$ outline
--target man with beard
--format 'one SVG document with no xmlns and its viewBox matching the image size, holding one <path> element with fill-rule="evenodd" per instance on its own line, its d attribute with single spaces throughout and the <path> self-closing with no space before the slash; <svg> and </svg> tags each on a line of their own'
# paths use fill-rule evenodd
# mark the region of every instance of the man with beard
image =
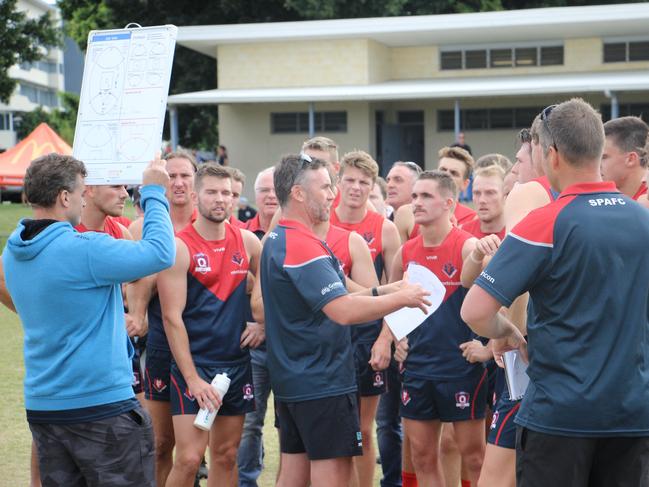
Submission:
<svg viewBox="0 0 649 487">
<path fill-rule="evenodd" d="M 165 330 L 174 359 L 171 366 L 171 406 L 176 444 L 175 459 L 166 486 L 191 486 L 208 444 L 210 448 L 209 484 L 215 486 L 232 486 L 237 479 L 236 458 L 245 414 L 255 407 L 249 351 L 241 347 L 241 337 L 246 325 L 248 271 L 256 272 L 261 244 L 253 234 L 228 223 L 232 197 L 230 170 L 214 164 L 203 164 L 196 175 L 197 220 L 177 234 L 177 253 L 175 265 L 158 276 L 158 288 Z M 220 406 L 218 415 L 209 433 L 193 427 L 195 416 L 201 408 L 213 409 Z M 221 399 L 209 383 L 219 373 L 226 373 L 232 382 L 227 394 Z"/>
<path fill-rule="evenodd" d="M 313 232 L 314 225 L 328 219 L 334 198 L 333 184 L 325 162 L 303 154 L 299 156 L 285 156 L 276 168 L 274 176 L 275 188 L 282 211 L 282 219 L 268 237 L 263 249 L 260 273 L 263 309 L 253 294 L 253 310 L 260 320 L 265 311 L 269 369 L 278 412 L 282 469 L 276 485 L 284 487 L 307 485 L 309 478 L 313 486 L 347 487 L 351 476 L 352 457 L 362 454 L 362 437 L 360 433 L 353 356 L 348 325 L 376 320 L 403 306 L 425 307 L 427 293 L 418 286 L 404 284 L 398 291 L 388 295 L 375 297 L 380 291 L 376 288 L 353 294 L 347 293 L 339 264 L 328 247 Z"/>
</svg>

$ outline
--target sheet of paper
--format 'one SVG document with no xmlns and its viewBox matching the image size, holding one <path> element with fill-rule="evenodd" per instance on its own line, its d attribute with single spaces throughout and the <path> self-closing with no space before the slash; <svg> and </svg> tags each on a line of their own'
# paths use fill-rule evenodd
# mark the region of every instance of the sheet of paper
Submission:
<svg viewBox="0 0 649 487">
<path fill-rule="evenodd" d="M 445 287 L 435 274 L 425 267 L 417 264 L 412 263 L 407 267 L 408 282 L 419 284 L 431 293 L 428 299 L 432 304 L 428 308 L 428 313 L 426 314 L 418 308 L 403 308 L 385 316 L 385 320 L 392 332 L 398 340 L 406 336 L 420 325 L 439 308 L 444 298 L 446 291 Z"/>
<path fill-rule="evenodd" d="M 506 381 L 510 397 L 513 400 L 521 399 L 524 395 L 529 383 L 529 378 L 526 372 L 528 364 L 524 362 L 517 349 L 503 353 L 503 359 Z"/>
<path fill-rule="evenodd" d="M 88 171 L 87 184 L 137 184 L 141 182 L 142 171 L 160 148 L 177 31 L 174 25 L 89 32 L 73 151 L 74 157 L 84 162 Z"/>
</svg>

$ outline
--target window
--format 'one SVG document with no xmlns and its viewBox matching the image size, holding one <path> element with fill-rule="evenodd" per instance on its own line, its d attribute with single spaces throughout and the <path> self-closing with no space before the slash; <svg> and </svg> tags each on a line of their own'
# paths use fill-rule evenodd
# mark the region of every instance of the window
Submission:
<svg viewBox="0 0 649 487">
<path fill-rule="evenodd" d="M 12 114 L 10 113 L 0 113 L 0 131 L 7 131 L 12 130 Z"/>
<path fill-rule="evenodd" d="M 287 112 L 285 113 L 271 113 L 271 133 L 275 134 L 290 133 L 308 133 L 309 129 L 309 116 L 308 112 Z M 347 112 L 343 111 L 332 111 L 330 112 L 314 112 L 314 128 L 316 132 L 347 132 Z"/>
<path fill-rule="evenodd" d="M 537 66 L 537 48 L 515 48 L 515 66 Z"/>
<path fill-rule="evenodd" d="M 493 68 L 512 67 L 512 49 L 492 49 L 490 52 L 490 66 Z"/>
<path fill-rule="evenodd" d="M 450 52 L 441 52 L 441 70 L 462 69 L 462 51 L 452 51 Z"/>
<path fill-rule="evenodd" d="M 626 62 L 626 43 L 609 43 L 604 45 L 604 63 L 621 62 Z"/>
<path fill-rule="evenodd" d="M 604 42 L 604 63 L 610 63 L 634 61 L 645 61 L 649 60 L 649 41 L 645 40 L 641 41 L 615 42 Z"/>
<path fill-rule="evenodd" d="M 19 93 L 28 98 L 29 101 L 33 103 L 51 107 L 58 107 L 58 97 L 55 91 L 50 89 L 42 88 L 29 84 L 21 83 L 20 86 Z"/>
<path fill-rule="evenodd" d="M 564 65 L 564 48 L 562 44 L 553 46 L 524 46 L 508 48 L 472 49 L 464 49 L 441 51 L 440 56 L 440 65 L 442 70 L 464 69 L 504 68 L 519 67 Z"/>
<path fill-rule="evenodd" d="M 487 50 L 466 50 L 465 53 L 466 69 L 487 68 Z"/>
<path fill-rule="evenodd" d="M 620 103 L 618 106 L 619 116 L 637 116 L 641 118 L 646 122 L 649 123 L 649 104 L 645 103 Z M 600 106 L 600 112 L 601 112 L 603 121 L 605 122 L 611 119 L 611 104 L 604 104 Z"/>
<path fill-rule="evenodd" d="M 542 111 L 544 107 L 522 107 L 520 108 L 502 108 L 478 109 L 474 108 L 461 110 L 460 117 L 460 130 L 489 130 L 529 128 L 537 115 Z M 438 110 L 438 123 L 437 130 L 440 132 L 454 130 L 454 110 Z"/>
<path fill-rule="evenodd" d="M 564 65 L 564 51 L 563 46 L 545 46 L 540 48 L 540 58 L 541 60 L 540 65 L 544 66 L 555 65 Z"/>
<path fill-rule="evenodd" d="M 402 125 L 407 124 L 424 124 L 424 112 L 420 110 L 416 111 L 399 111 L 397 114 L 397 118 L 398 124 Z"/>
</svg>

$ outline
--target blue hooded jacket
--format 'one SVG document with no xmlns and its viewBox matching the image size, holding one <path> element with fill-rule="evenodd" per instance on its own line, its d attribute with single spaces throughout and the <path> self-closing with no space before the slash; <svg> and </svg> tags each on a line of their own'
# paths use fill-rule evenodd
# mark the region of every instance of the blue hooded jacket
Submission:
<svg viewBox="0 0 649 487">
<path fill-rule="evenodd" d="M 140 241 L 117 240 L 105 234 L 90 232 L 78 234 L 68 222 L 44 222 L 44 229 L 34 236 L 25 229 L 31 223 L 23 219 L 9 238 L 2 256 L 6 284 L 24 328 L 24 354 L 26 374 L 24 384 L 26 409 L 38 411 L 60 411 L 108 404 L 133 398 L 130 356 L 133 352 L 126 334 L 120 284 L 158 272 L 172 265 L 175 258 L 175 240 L 162 186 L 144 186 L 141 191 L 142 205 L 145 210 L 143 237 Z"/>
</svg>

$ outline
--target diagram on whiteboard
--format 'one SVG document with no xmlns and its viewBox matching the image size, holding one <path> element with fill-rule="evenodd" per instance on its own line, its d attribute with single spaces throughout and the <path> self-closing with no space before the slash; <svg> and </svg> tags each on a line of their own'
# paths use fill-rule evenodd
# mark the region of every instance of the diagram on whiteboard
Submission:
<svg viewBox="0 0 649 487">
<path fill-rule="evenodd" d="M 160 147 L 177 30 L 175 26 L 167 26 L 91 32 L 89 36 L 73 150 L 74 156 L 86 164 L 88 172 L 87 184 L 135 184 L 140 182 L 142 170 Z"/>
</svg>

